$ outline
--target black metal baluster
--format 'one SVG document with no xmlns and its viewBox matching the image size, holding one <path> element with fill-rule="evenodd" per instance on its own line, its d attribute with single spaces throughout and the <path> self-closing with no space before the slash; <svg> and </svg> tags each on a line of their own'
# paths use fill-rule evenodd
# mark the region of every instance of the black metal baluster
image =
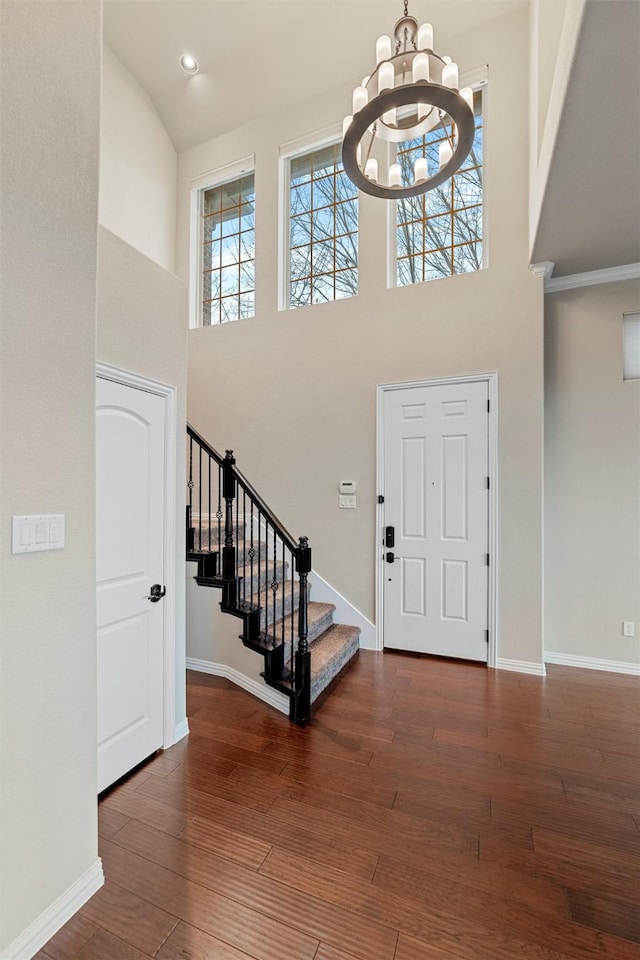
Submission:
<svg viewBox="0 0 640 960">
<path fill-rule="evenodd" d="M 251 500 L 250 538 L 250 547 L 249 551 L 250 565 L 250 596 L 253 602 L 254 588 L 254 562 L 255 558 L 254 535 L 254 504 Z"/>
<path fill-rule="evenodd" d="M 199 526 L 198 547 L 199 551 L 203 551 L 202 534 L 202 447 L 199 445 L 199 489 L 198 493 L 199 499 Z"/>
<path fill-rule="evenodd" d="M 222 547 L 221 522 L 223 514 L 221 507 L 222 484 L 222 468 L 219 464 L 218 469 L 218 495 L 217 512 L 216 514 L 218 523 L 217 544 L 218 557 L 217 574 L 220 575 L 220 563 Z"/>
<path fill-rule="evenodd" d="M 277 640 L 277 633 L 276 629 L 277 619 L 276 613 L 278 585 L 277 578 L 277 534 L 274 526 L 273 531 L 273 565 L 271 587 L 273 598 L 273 613 L 274 617 L 273 622 L 273 646 L 275 647 Z"/>
<path fill-rule="evenodd" d="M 212 519 L 211 502 L 211 455 L 209 455 L 208 460 L 208 550 L 211 554 L 211 523 Z"/>
<path fill-rule="evenodd" d="M 285 632 L 286 628 L 285 621 L 285 593 L 284 588 L 286 575 L 285 570 L 285 545 L 283 540 L 282 542 L 282 573 L 281 577 L 282 591 L 282 611 L 281 634 L 281 641 L 284 646 L 285 640 Z"/>
<path fill-rule="evenodd" d="M 257 571 L 258 593 L 258 606 L 260 610 L 260 615 L 262 619 L 261 585 L 261 548 L 262 542 L 261 538 L 262 534 L 261 522 L 262 518 L 262 514 L 260 508 L 258 508 L 258 566 Z M 263 628 L 265 635 L 267 631 L 266 612 L 265 616 Z"/>
<path fill-rule="evenodd" d="M 247 559 L 246 536 L 246 490 L 243 486 L 243 560 L 242 562 L 244 575 L 242 589 L 242 596 L 243 602 L 246 598 L 246 563 Z"/>
<path fill-rule="evenodd" d="M 293 677 L 294 657 L 295 650 L 294 633 L 294 625 L 295 615 L 294 604 L 295 582 L 295 566 L 293 553 L 291 553 L 291 563 L 290 582 L 291 596 L 290 639 L 290 664 L 289 668 L 291 676 Z"/>
</svg>

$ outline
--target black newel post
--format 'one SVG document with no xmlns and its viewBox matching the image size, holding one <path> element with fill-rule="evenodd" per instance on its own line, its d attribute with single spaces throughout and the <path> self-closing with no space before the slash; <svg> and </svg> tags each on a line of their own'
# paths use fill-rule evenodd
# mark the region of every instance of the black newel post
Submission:
<svg viewBox="0 0 640 960">
<path fill-rule="evenodd" d="M 296 715 L 291 717 L 298 723 L 304 723 L 310 718 L 311 704 L 310 697 L 311 675 L 311 655 L 308 649 L 307 637 L 308 633 L 307 609 L 308 575 L 311 571 L 311 550 L 306 537 L 300 537 L 296 556 L 296 571 L 299 577 L 299 588 L 300 592 L 298 614 L 298 647 L 295 657 L 295 683 L 296 695 L 291 702 L 292 709 Z"/>
<path fill-rule="evenodd" d="M 225 536 L 222 561 L 222 577 L 227 583 L 227 592 L 226 600 L 229 605 L 235 604 L 236 556 L 236 550 L 234 545 L 233 526 L 233 503 L 236 493 L 236 481 L 233 469 L 236 462 L 232 450 L 227 450 L 223 465 L 223 497 L 225 501 Z"/>
</svg>

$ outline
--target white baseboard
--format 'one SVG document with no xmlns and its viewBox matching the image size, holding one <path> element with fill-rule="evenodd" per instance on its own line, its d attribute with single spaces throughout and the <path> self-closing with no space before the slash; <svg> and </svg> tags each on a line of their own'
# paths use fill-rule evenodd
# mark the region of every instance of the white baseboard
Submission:
<svg viewBox="0 0 640 960">
<path fill-rule="evenodd" d="M 174 739 L 174 743 L 178 742 L 184 738 L 189 735 L 189 730 L 188 719 L 186 718 L 175 726 Z"/>
<path fill-rule="evenodd" d="M 316 571 L 312 571 L 309 578 L 312 585 L 311 594 L 311 600 L 324 603 L 330 603 L 335 605 L 335 622 L 360 627 L 360 649 L 378 650 L 375 625 L 323 578 Z"/>
<path fill-rule="evenodd" d="M 496 668 L 516 672 L 541 676 L 546 676 L 545 664 L 533 662 L 505 659 L 499 657 L 496 661 Z"/>
<path fill-rule="evenodd" d="M 46 909 L 11 943 L 1 952 L 1 960 L 30 960 L 90 898 L 104 883 L 104 877 L 101 858 L 97 858 L 93 865 Z"/>
<path fill-rule="evenodd" d="M 640 663 L 634 663 L 596 658 L 584 657 L 575 655 L 545 651 L 544 656 L 545 662 L 560 665 L 576 667 L 587 669 L 627 674 L 635 676 L 640 676 Z"/>
<path fill-rule="evenodd" d="M 192 670 L 226 678 L 235 684 L 286 715 L 289 713 L 289 701 L 287 697 L 276 690 L 241 673 L 237 670 L 227 665 L 194 658 L 186 658 L 186 668 Z"/>
</svg>

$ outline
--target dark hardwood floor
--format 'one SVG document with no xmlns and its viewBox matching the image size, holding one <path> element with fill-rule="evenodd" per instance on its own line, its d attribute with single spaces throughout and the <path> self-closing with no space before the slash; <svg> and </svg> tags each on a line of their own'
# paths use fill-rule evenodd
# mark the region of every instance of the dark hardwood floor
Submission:
<svg viewBox="0 0 640 960">
<path fill-rule="evenodd" d="M 102 799 L 98 817 L 106 884 L 38 955 L 39 960 L 518 960 L 635 960 L 640 959 L 640 870 L 639 679 L 551 665 L 545 679 L 473 666 L 392 654 L 361 653 L 353 669 L 341 679 L 308 728 L 301 729 L 226 681 L 191 673 L 188 682 L 189 737 L 142 767 Z"/>
</svg>

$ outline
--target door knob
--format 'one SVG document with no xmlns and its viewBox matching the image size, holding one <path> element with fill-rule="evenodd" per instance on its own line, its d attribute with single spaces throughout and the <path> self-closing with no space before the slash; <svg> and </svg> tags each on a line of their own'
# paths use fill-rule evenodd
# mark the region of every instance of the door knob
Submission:
<svg viewBox="0 0 640 960">
<path fill-rule="evenodd" d="M 151 585 L 150 591 L 150 595 L 146 597 L 150 602 L 154 603 L 158 602 L 161 598 L 165 596 L 166 592 L 166 588 L 158 583 Z"/>
<path fill-rule="evenodd" d="M 387 552 L 386 555 L 386 562 L 389 563 L 393 563 L 395 560 L 395 556 L 393 552 Z"/>
</svg>

